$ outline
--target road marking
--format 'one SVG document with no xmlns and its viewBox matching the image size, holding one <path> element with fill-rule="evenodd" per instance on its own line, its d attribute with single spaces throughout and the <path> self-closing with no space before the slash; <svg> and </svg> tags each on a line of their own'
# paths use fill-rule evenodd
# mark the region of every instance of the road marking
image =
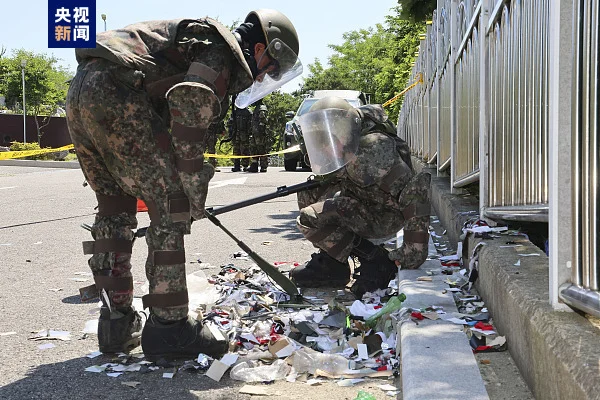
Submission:
<svg viewBox="0 0 600 400">
<path fill-rule="evenodd" d="M 10 189 L 15 188 L 17 187 L 0 187 L 0 190 L 6 189 Z"/>
<path fill-rule="evenodd" d="M 229 185 L 243 185 L 247 179 L 248 178 L 244 177 L 242 178 L 238 178 L 221 181 L 211 182 L 209 182 L 209 189 L 212 189 L 222 187 Z"/>
</svg>

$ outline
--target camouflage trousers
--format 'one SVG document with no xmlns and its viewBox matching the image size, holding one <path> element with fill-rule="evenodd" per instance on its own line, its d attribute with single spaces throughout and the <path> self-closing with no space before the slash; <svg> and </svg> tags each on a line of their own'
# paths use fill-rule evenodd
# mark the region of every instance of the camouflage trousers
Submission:
<svg viewBox="0 0 600 400">
<path fill-rule="evenodd" d="M 271 141 L 266 132 L 259 133 L 255 132 L 252 136 L 251 140 L 252 144 L 252 151 L 254 155 L 260 155 L 269 153 L 271 148 Z M 262 157 L 256 157 L 256 161 L 257 160 L 261 169 L 266 169 L 268 166 L 268 156 L 264 156 Z"/>
<path fill-rule="evenodd" d="M 210 132 L 207 136 L 206 141 L 206 151 L 211 154 L 216 154 L 216 149 L 217 137 L 216 133 L 208 131 Z M 217 159 L 215 158 L 209 158 L 209 163 L 215 167 L 217 166 Z"/>
<path fill-rule="evenodd" d="M 247 156 L 251 155 L 250 137 L 248 131 L 238 131 L 234 140 L 233 141 L 233 154 L 240 156 Z M 240 158 L 240 163 L 242 167 L 248 167 L 250 163 L 250 158 Z"/>
<path fill-rule="evenodd" d="M 404 218 L 397 210 L 348 196 L 343 195 L 343 187 L 339 184 L 334 184 L 298 193 L 298 204 L 301 212 L 297 220 L 297 226 L 307 240 L 340 262 L 346 261 L 352 250 L 357 240 L 357 236 L 368 239 L 381 239 L 393 237 L 404 225 Z"/>
<path fill-rule="evenodd" d="M 186 291 L 185 263 L 158 265 L 154 263 L 154 252 L 164 250 L 184 251 L 184 235 L 190 232 L 190 222 L 173 222 L 168 210 L 169 195 L 183 190 L 170 145 L 158 146 L 157 135 L 167 133 L 167 127 L 164 121 L 155 111 L 143 87 L 143 78 L 141 73 L 98 59 L 94 59 L 79 67 L 69 89 L 66 102 L 68 128 L 85 178 L 98 197 L 141 199 L 155 203 L 160 220 L 154 222 L 147 231 L 148 258 L 145 266 L 151 294 L 164 294 Z M 97 214 L 92 230 L 92 236 L 96 242 L 102 239 L 121 239 L 132 240 L 137 221 L 134 208 L 133 212 L 122 212 L 115 215 Z M 102 275 L 112 277 L 131 277 L 131 253 L 110 251 L 94 253 L 89 260 L 89 265 L 95 276 Z M 171 320 L 187 317 L 188 309 L 186 304 L 173 307 L 154 307 L 151 311 L 160 317 Z M 133 290 L 110 290 L 109 300 L 116 309 L 131 306 Z"/>
</svg>

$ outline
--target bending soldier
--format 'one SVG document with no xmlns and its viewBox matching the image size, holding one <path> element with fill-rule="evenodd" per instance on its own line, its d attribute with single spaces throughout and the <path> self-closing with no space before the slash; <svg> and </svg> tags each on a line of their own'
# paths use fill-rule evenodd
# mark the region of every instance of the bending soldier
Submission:
<svg viewBox="0 0 600 400">
<path fill-rule="evenodd" d="M 297 226 L 304 236 L 319 249 L 306 264 L 291 271 L 291 277 L 301 287 L 316 287 L 325 285 L 344 286 L 350 282 L 349 255 L 357 257 L 361 267 L 350 290 L 360 299 L 365 292 L 386 287 L 397 271 L 397 266 L 407 269 L 417 268 L 426 260 L 430 206 L 429 201 L 430 174 L 424 173 L 415 175 L 410 158 L 410 152 L 406 142 L 396 136 L 395 128 L 379 105 L 367 105 L 355 109 L 346 101 L 337 97 L 327 97 L 316 102 L 307 113 L 299 119 L 313 171 L 329 180 L 329 184 L 310 191 L 297 193 L 300 215 L 297 219 Z M 404 227 L 404 241 L 401 247 L 391 252 L 372 243 L 369 239 L 387 239 L 396 235 Z"/>
<path fill-rule="evenodd" d="M 268 154 L 270 152 L 271 144 L 270 139 L 267 134 L 267 107 L 263 103 L 261 99 L 260 101 L 256 102 L 253 112 L 252 121 L 252 139 L 253 154 L 260 155 Z M 257 157 L 253 163 L 257 165 L 254 168 L 257 172 L 260 165 L 260 172 L 267 172 L 268 162 L 268 156 L 263 156 L 261 157 Z"/>
<path fill-rule="evenodd" d="M 99 349 L 104 353 L 125 351 L 140 343 L 141 316 L 132 308 L 133 286 L 131 263 L 133 231 L 137 226 L 136 198 L 144 200 L 148 206 L 151 223 L 146 235 L 148 250 L 146 273 L 149 283 L 149 294 L 143 297 L 144 307 L 151 311 L 141 334 L 141 344 L 145 355 L 150 358 L 177 356 L 194 358 L 200 352 L 216 357 L 227 351 L 228 341 L 217 340 L 205 324 L 188 317 L 188 298 L 185 269 L 184 235 L 190 233 L 190 220 L 203 218 L 208 185 L 215 169 L 202 158 L 208 128 L 229 104 L 229 96 L 238 93 L 235 104 L 242 109 L 301 73 L 301 65 L 297 59 L 299 45 L 295 29 L 287 17 L 275 10 L 257 10 L 249 13 L 244 22 L 232 32 L 219 22 L 209 18 L 140 22 L 118 30 L 98 33 L 96 48 L 75 50 L 79 66 L 67 96 L 67 119 L 69 131 L 84 175 L 97 197 L 98 210 L 92 230 L 93 241 L 84 243 L 84 252 L 91 255 L 89 263 L 94 275 L 95 287 L 103 299 L 98 328 Z"/>
</svg>

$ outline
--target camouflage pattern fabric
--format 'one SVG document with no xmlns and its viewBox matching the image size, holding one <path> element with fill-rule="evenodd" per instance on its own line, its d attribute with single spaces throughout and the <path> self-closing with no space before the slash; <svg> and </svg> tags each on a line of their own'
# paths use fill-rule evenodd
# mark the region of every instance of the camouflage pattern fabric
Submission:
<svg viewBox="0 0 600 400">
<path fill-rule="evenodd" d="M 222 120 L 215 123 L 210 124 L 207 134 L 206 143 L 206 151 L 210 154 L 216 154 L 216 144 L 219 137 L 223 135 L 225 128 L 224 122 Z M 209 158 L 209 162 L 213 167 L 217 166 L 217 158 Z"/>
<path fill-rule="evenodd" d="M 76 54 L 80 64 L 67 94 L 67 121 L 71 137 L 85 178 L 96 193 L 111 196 L 132 196 L 155 204 L 159 218 L 153 222 L 146 234 L 149 253 L 145 268 L 152 295 L 186 291 L 185 264 L 154 265 L 153 252 L 163 250 L 184 251 L 184 235 L 190 232 L 190 222 L 175 222 L 169 212 L 168 195 L 184 191 L 190 200 L 191 211 L 194 218 L 203 216 L 208 183 L 214 174 L 214 168 L 206 163 L 196 172 L 189 173 L 177 170 L 177 159 L 202 161 L 209 126 L 228 105 L 228 95 L 237 93 L 252 84 L 253 79 L 236 40 L 228 30 L 215 20 L 197 20 L 154 21 L 131 25 L 121 30 L 98 34 L 96 49 L 77 49 Z M 116 238 L 132 239 L 137 222 L 135 214 L 123 214 L 109 217 L 96 216 L 92 232 L 94 240 Z M 131 276 L 130 255 L 109 252 L 93 255 L 88 262 L 95 275 Z M 159 317 L 171 320 L 186 318 L 188 311 L 187 304 L 173 307 L 153 307 L 151 311 Z M 173 122 L 196 130 L 197 135 L 192 141 L 169 136 L 169 128 Z M 118 308 L 131 305 L 131 292 L 110 292 L 110 302 Z M 202 68 L 218 72 L 221 82 L 213 81 L 192 71 L 192 63 L 202 64 Z M 172 94 L 167 101 L 167 91 Z"/>
<path fill-rule="evenodd" d="M 406 220 L 401 212 L 410 205 L 419 202 L 428 203 L 429 174 L 419 174 L 417 180 L 413 170 L 402 158 L 402 149 L 397 149 L 398 140 L 377 129 L 378 123 L 373 124 L 373 116 L 366 118 L 363 114 L 363 129 L 358 150 L 355 159 L 340 170 L 332 174 L 332 181 L 328 186 L 298 193 L 298 202 L 300 209 L 300 215 L 297 219 L 297 226 L 304 236 L 316 246 L 341 262 L 345 261 L 351 253 L 356 235 L 369 239 L 381 239 L 393 237 L 402 228 L 413 231 L 428 232 L 429 216 L 415 216 Z M 405 241 L 401 248 L 390 253 L 390 259 L 399 261 L 402 268 L 417 268 L 426 260 L 428 246 Z"/>
<path fill-rule="evenodd" d="M 240 156 L 247 156 L 251 155 L 250 137 L 251 129 L 252 113 L 247 108 L 243 109 L 236 109 L 235 114 L 234 129 L 235 127 L 236 133 L 233 145 L 233 154 Z M 250 158 L 241 158 L 240 163 L 242 167 L 247 168 L 250 163 Z"/>
<path fill-rule="evenodd" d="M 269 153 L 272 144 L 270 138 L 267 134 L 267 106 L 260 104 L 255 106 L 252 117 L 252 149 L 253 154 L 258 155 Z M 261 170 L 266 170 L 268 166 L 268 156 L 261 157 L 256 157 Z"/>
</svg>

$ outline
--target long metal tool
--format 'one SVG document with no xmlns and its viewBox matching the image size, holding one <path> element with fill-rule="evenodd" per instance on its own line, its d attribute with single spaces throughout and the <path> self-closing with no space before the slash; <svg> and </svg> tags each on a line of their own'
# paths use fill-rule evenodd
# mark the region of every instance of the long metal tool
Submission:
<svg viewBox="0 0 600 400">
<path fill-rule="evenodd" d="M 258 266 L 282 288 L 290 296 L 292 301 L 302 301 L 302 297 L 297 287 L 289 278 L 284 275 L 276 268 L 255 252 L 248 246 L 234 235 L 226 228 L 221 223 L 210 211 L 205 211 L 206 218 L 208 219 L 226 233 L 229 237 L 233 239 L 240 248 L 247 253 L 250 258 L 256 262 Z"/>
</svg>

